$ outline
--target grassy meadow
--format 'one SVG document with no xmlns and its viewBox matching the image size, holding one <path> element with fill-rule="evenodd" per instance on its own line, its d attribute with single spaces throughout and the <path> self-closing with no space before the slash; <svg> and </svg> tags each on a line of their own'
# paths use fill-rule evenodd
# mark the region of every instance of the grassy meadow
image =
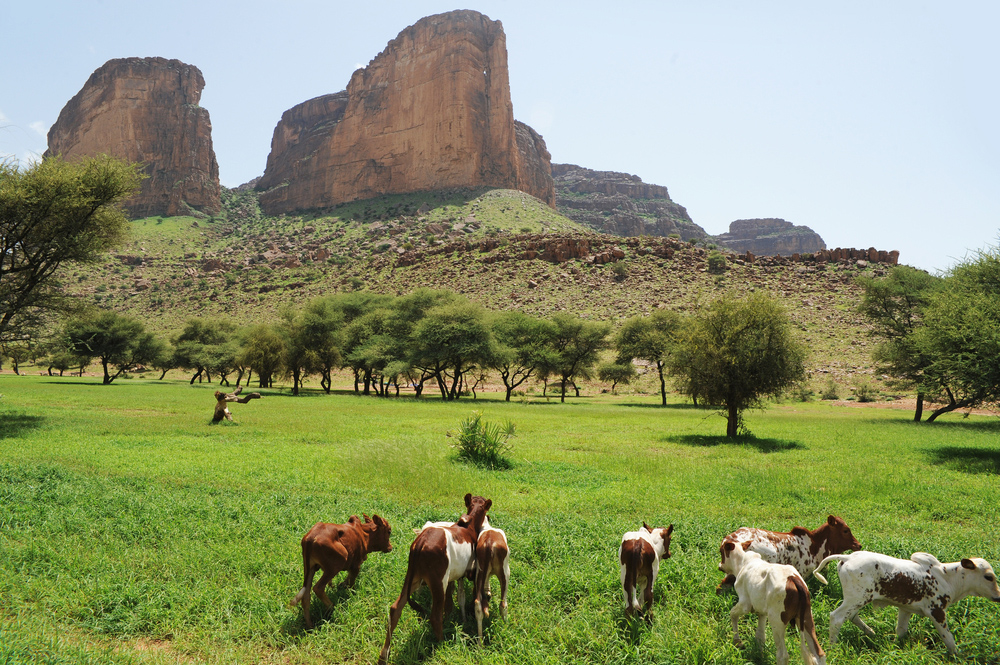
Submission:
<svg viewBox="0 0 1000 665">
<path fill-rule="evenodd" d="M 457 611 L 445 623 L 445 642 L 435 643 L 429 624 L 407 607 L 394 636 L 391 663 L 774 663 L 772 640 L 764 651 L 732 647 L 728 613 L 734 597 L 714 595 L 720 539 L 742 524 L 785 530 L 796 524 L 816 528 L 830 512 L 843 516 L 866 548 L 905 558 L 921 549 L 948 561 L 979 555 L 1000 566 L 997 518 L 1000 501 L 1000 422 L 996 417 L 951 415 L 932 425 L 914 425 L 908 411 L 840 407 L 818 402 L 776 405 L 747 417 L 756 439 L 726 442 L 722 417 L 677 401 L 661 409 L 656 395 L 599 396 L 547 401 L 537 396 L 505 404 L 496 393 L 455 402 L 316 394 L 291 397 L 286 390 L 263 390 L 264 400 L 231 406 L 236 424 L 209 425 L 216 385 L 135 379 L 100 385 L 99 379 L 0 374 L 0 663 L 374 663 L 385 635 L 387 608 L 399 594 L 414 529 L 427 520 L 456 519 L 468 491 L 492 498 L 491 522 L 507 531 L 512 553 L 509 619 L 486 620 L 486 645 L 477 646 L 474 613 L 462 624 Z M 369 556 L 353 591 L 331 590 L 332 611 L 313 601 L 314 631 L 305 632 L 300 609 L 286 607 L 301 584 L 300 538 L 316 521 L 339 522 L 360 513 L 379 513 L 392 524 L 394 552 Z M 880 635 L 873 641 L 849 623 L 832 649 L 827 642 L 828 615 L 841 598 L 833 567 L 829 588 L 810 581 L 818 633 L 831 663 L 944 663 L 949 659 L 929 620 L 914 617 L 908 639 L 895 640 L 896 611 L 865 609 L 861 615 Z M 643 523 L 675 526 L 670 558 L 661 567 L 650 621 L 624 619 L 616 556 L 621 534 Z M 445 434 L 473 411 L 518 425 L 510 471 L 487 471 L 458 462 Z M 950 607 L 949 618 L 964 663 L 1000 663 L 1000 605 L 974 597 Z M 746 618 L 741 633 L 751 645 L 753 618 Z M 796 639 L 789 644 L 793 663 L 801 662 Z"/>
</svg>

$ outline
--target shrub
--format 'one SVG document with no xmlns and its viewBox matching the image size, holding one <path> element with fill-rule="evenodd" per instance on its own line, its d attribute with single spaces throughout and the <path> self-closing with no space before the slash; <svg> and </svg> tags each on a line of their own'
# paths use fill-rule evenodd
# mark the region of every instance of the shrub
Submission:
<svg viewBox="0 0 1000 665">
<path fill-rule="evenodd" d="M 708 272 L 714 274 L 719 274 L 724 273 L 727 269 L 727 260 L 724 254 L 716 250 L 712 250 L 708 255 L 707 260 Z"/>
<path fill-rule="evenodd" d="M 838 386 L 831 376 L 821 394 L 821 400 L 835 400 L 839 399 Z"/>
<path fill-rule="evenodd" d="M 614 278 L 617 281 L 624 281 L 628 276 L 628 268 L 624 264 L 615 262 L 617 263 L 612 264 L 611 270 Z"/>
<path fill-rule="evenodd" d="M 857 401 L 865 403 L 875 401 L 878 395 L 878 390 L 871 382 L 865 379 L 861 379 L 854 385 L 854 393 Z"/>
<path fill-rule="evenodd" d="M 490 423 L 482 420 L 482 413 L 477 411 L 468 418 L 460 422 L 458 433 L 448 432 L 446 436 L 458 438 L 458 443 L 454 445 L 458 450 L 458 458 L 483 468 L 492 469 L 509 469 L 513 465 L 506 456 L 513 449 L 509 441 L 515 434 L 515 425 L 510 420 L 503 423 Z"/>
<path fill-rule="evenodd" d="M 808 402 L 812 400 L 815 394 L 813 390 L 805 383 L 800 383 L 792 389 L 792 395 L 798 402 Z"/>
</svg>

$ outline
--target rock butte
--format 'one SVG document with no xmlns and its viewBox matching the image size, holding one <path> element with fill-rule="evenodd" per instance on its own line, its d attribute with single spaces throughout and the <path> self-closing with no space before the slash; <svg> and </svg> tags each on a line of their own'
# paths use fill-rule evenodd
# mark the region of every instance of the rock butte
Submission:
<svg viewBox="0 0 1000 665">
<path fill-rule="evenodd" d="M 93 73 L 83 87 L 65 106 L 49 132 L 46 156 L 60 155 L 69 160 L 106 153 L 125 160 L 144 163 L 147 176 L 137 194 L 126 202 L 126 208 L 134 217 L 187 215 L 195 210 L 212 216 L 221 210 L 218 166 L 212 144 L 209 112 L 197 105 L 206 81 L 198 68 L 176 59 L 154 58 L 127 58 L 110 60 Z"/>
<path fill-rule="evenodd" d="M 555 207 L 549 155 L 541 136 L 525 124 L 514 122 L 509 86 L 505 37 L 501 23 L 474 11 L 460 10 L 424 18 L 401 32 L 367 67 L 354 73 L 345 91 L 314 98 L 287 110 L 276 127 L 265 172 L 258 185 L 262 207 L 268 215 L 325 207 L 389 193 L 402 193 L 460 187 L 488 186 L 522 190 Z"/>
</svg>

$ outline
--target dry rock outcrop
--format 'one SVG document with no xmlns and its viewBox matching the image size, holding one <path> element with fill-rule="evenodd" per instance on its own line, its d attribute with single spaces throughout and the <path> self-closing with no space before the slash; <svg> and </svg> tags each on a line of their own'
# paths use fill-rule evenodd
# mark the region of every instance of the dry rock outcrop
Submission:
<svg viewBox="0 0 1000 665">
<path fill-rule="evenodd" d="M 156 57 L 115 59 L 107 62 L 93 73 L 80 91 L 65 106 L 49 132 L 47 156 L 56 154 L 69 159 L 106 153 L 130 161 L 144 163 L 147 176 L 137 194 L 126 202 L 126 208 L 133 217 L 186 215 L 196 211 L 214 216 L 221 210 L 219 170 L 212 144 L 210 114 L 198 104 L 206 81 L 198 68 L 176 60 Z"/>
<path fill-rule="evenodd" d="M 714 242 L 737 253 L 750 252 L 759 255 L 773 255 L 790 256 L 794 254 L 814 253 L 826 249 L 826 244 L 820 236 L 808 227 L 795 225 L 782 219 L 768 218 L 736 220 L 730 224 L 729 232 L 713 237 Z"/>
<path fill-rule="evenodd" d="M 665 237 L 675 233 L 684 240 L 706 238 L 706 231 L 692 221 L 685 208 L 671 200 L 666 187 L 643 182 L 638 176 L 618 172 L 596 171 L 570 164 L 552 164 L 552 173 L 556 191 L 556 207 L 559 212 L 577 222 L 604 233 L 629 237 L 646 235 Z"/>
<path fill-rule="evenodd" d="M 345 91 L 311 99 L 286 111 L 275 129 L 266 169 L 258 185 L 262 209 L 269 215 L 324 207 L 380 195 L 451 188 L 488 186 L 522 190 L 555 206 L 549 155 L 541 136 L 522 123 L 515 124 L 510 96 L 505 38 L 501 23 L 474 11 L 460 10 L 424 18 L 401 32 L 365 68 L 355 71 Z"/>
</svg>

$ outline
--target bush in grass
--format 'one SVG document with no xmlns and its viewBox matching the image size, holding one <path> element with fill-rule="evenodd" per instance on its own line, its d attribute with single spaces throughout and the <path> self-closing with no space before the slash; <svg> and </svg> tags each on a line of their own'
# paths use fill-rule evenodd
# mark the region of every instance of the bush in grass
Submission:
<svg viewBox="0 0 1000 665">
<path fill-rule="evenodd" d="M 716 250 L 711 246 L 713 248 L 708 255 L 707 262 L 708 272 L 714 274 L 719 274 L 723 273 L 728 269 L 726 256 L 722 253 Z"/>
<path fill-rule="evenodd" d="M 455 446 L 458 450 L 458 458 L 483 468 L 492 469 L 510 469 L 513 465 L 506 456 L 513 449 L 509 441 L 515 434 L 515 425 L 510 420 L 503 423 L 492 423 L 484 421 L 481 412 L 474 412 L 470 417 L 460 422 L 458 432 L 448 432 L 447 436 L 457 438 L 458 442 Z"/>
<path fill-rule="evenodd" d="M 839 399 L 838 388 L 837 384 L 831 376 L 821 394 L 821 400 L 835 400 Z"/>
<path fill-rule="evenodd" d="M 878 394 L 877 387 L 867 380 L 861 380 L 854 386 L 854 394 L 858 402 L 866 403 L 875 401 Z"/>
</svg>

